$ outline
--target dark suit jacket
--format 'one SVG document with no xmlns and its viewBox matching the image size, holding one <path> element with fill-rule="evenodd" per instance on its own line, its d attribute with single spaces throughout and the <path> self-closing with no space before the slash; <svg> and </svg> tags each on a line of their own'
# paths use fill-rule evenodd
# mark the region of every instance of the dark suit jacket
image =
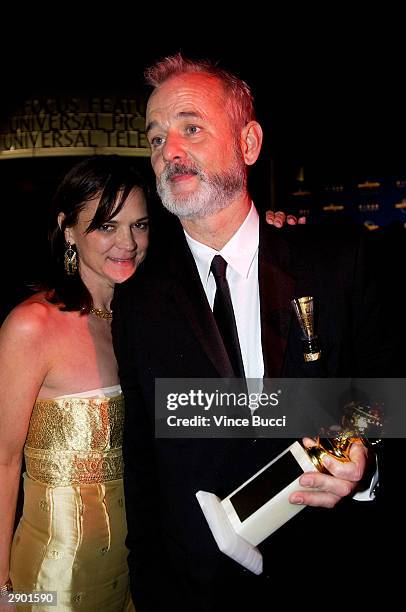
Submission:
<svg viewBox="0 0 406 612">
<path fill-rule="evenodd" d="M 270 609 L 270 597 L 278 590 L 293 601 L 315 591 L 319 580 L 330 590 L 333 568 L 345 568 L 351 551 L 361 544 L 366 548 L 380 530 L 377 504 L 344 500 L 333 510 L 307 508 L 281 528 L 260 546 L 264 556 L 264 574 L 258 578 L 218 551 L 195 496 L 199 489 L 213 492 L 223 498 L 287 446 L 289 440 L 154 439 L 154 381 L 156 377 L 171 378 L 227 377 L 231 375 L 231 368 L 182 230 L 176 226 L 153 247 L 142 269 L 128 282 L 117 288 L 114 303 L 113 337 L 126 404 L 126 415 L 124 448 L 129 560 L 133 596 L 138 610 L 252 610 Z M 387 357 L 379 332 L 377 302 L 366 269 L 362 241 L 356 231 L 336 232 L 332 229 L 301 226 L 281 230 L 261 225 L 259 263 L 262 339 L 266 377 L 383 376 Z M 289 302 L 295 296 L 313 295 L 318 305 L 317 322 L 323 352 L 322 361 L 305 364 L 298 330 Z M 366 579 L 371 558 L 365 556 L 357 569 L 359 580 Z M 308 578 L 313 587 L 303 586 Z"/>
</svg>

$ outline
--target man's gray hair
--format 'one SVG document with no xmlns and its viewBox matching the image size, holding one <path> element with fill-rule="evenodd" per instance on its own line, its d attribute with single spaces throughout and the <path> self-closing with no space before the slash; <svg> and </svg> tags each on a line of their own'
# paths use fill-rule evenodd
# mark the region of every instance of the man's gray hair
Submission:
<svg viewBox="0 0 406 612">
<path fill-rule="evenodd" d="M 179 51 L 177 54 L 163 58 L 145 70 L 145 77 L 148 84 L 154 88 L 157 88 L 170 78 L 184 74 L 197 73 L 202 73 L 221 81 L 225 91 L 226 103 L 226 109 L 229 113 L 238 129 L 242 129 L 247 123 L 255 119 L 255 113 L 252 93 L 247 83 L 229 72 L 216 66 L 211 60 L 193 60 L 183 57 Z"/>
</svg>

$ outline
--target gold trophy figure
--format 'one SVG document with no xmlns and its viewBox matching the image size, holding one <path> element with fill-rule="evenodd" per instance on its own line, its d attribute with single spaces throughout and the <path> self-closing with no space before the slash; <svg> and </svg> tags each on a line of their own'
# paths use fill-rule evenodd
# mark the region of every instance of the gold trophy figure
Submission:
<svg viewBox="0 0 406 612">
<path fill-rule="evenodd" d="M 327 437 L 318 437 L 316 446 L 306 450 L 314 466 L 321 472 L 328 473 L 322 462 L 323 456 L 328 455 L 342 462 L 346 462 L 350 460 L 349 455 L 351 444 L 358 441 L 368 447 L 373 447 L 381 442 L 381 438 L 375 438 L 371 439 L 368 434 L 370 434 L 373 427 L 375 432 L 383 429 L 381 409 L 376 406 L 373 410 L 369 407 L 365 407 L 353 401 L 345 406 L 342 421 L 342 429 L 338 431 L 333 429 L 323 432 Z"/>
</svg>

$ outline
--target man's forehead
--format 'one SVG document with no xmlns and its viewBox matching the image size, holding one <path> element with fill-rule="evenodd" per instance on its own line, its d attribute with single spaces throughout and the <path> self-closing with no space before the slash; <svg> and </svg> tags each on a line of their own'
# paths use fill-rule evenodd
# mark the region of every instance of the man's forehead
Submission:
<svg viewBox="0 0 406 612">
<path fill-rule="evenodd" d="M 183 112 L 199 112 L 199 108 L 200 104 L 204 105 L 205 102 L 216 102 L 223 101 L 224 91 L 220 80 L 205 73 L 190 73 L 171 77 L 152 92 L 147 105 L 147 115 L 171 107 L 176 114 Z M 184 104 L 185 108 L 181 108 Z"/>
</svg>

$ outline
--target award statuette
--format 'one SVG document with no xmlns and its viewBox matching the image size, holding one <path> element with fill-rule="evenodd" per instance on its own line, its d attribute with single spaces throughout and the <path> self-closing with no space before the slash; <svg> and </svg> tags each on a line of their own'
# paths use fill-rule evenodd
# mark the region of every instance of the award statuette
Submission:
<svg viewBox="0 0 406 612">
<path fill-rule="evenodd" d="M 309 487 L 301 487 L 298 480 L 304 472 L 319 471 L 328 472 L 321 461 L 326 454 L 340 461 L 349 461 L 349 453 L 352 442 L 359 442 L 372 446 L 380 440 L 370 441 L 365 437 L 373 431 L 382 431 L 381 416 L 374 411 L 352 402 L 345 407 L 341 430 L 337 428 L 328 430 L 325 434 L 334 437 L 318 438 L 316 446 L 305 450 L 299 442 L 295 442 L 282 453 L 255 474 L 228 496 L 222 500 L 212 493 L 201 491 L 195 493 L 217 544 L 221 551 L 254 573 L 261 574 L 263 565 L 261 553 L 256 546 L 304 508 L 306 507 L 289 503 L 289 497 L 292 492 L 301 490 L 312 491 Z"/>
<path fill-rule="evenodd" d="M 314 330 L 314 298 L 310 296 L 306 296 L 293 299 L 291 302 L 297 317 L 302 333 L 303 353 L 305 362 L 315 361 L 321 358 L 321 353 L 317 336 Z"/>
</svg>

